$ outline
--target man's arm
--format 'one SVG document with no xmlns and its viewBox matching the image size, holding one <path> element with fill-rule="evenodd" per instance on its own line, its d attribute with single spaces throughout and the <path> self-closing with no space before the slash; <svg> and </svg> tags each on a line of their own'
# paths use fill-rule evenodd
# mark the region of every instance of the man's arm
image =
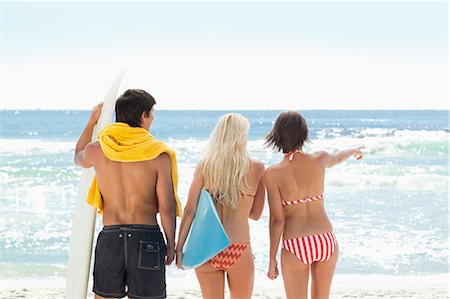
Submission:
<svg viewBox="0 0 450 299">
<path fill-rule="evenodd" d="M 103 103 L 100 103 L 94 107 L 88 122 L 77 143 L 75 149 L 74 162 L 78 165 L 85 168 L 90 168 L 93 164 L 91 151 L 92 147 L 90 144 L 92 138 L 93 130 L 99 118 L 102 109 Z"/>
<path fill-rule="evenodd" d="M 156 186 L 156 191 L 158 200 L 158 204 L 161 222 L 167 241 L 167 250 L 166 265 L 170 265 L 174 258 L 175 237 L 176 223 L 176 217 L 175 204 L 173 190 L 173 184 L 171 176 L 171 163 L 167 154 L 163 153 L 157 158 L 161 160 L 158 166 L 158 174 Z"/>
</svg>

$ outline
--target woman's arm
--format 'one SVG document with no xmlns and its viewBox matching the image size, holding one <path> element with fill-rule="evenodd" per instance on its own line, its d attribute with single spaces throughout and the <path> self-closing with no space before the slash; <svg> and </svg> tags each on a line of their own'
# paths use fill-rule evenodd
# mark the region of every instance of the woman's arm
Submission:
<svg viewBox="0 0 450 299">
<path fill-rule="evenodd" d="M 254 220 L 259 220 L 263 211 L 264 207 L 264 205 L 266 190 L 264 178 L 264 164 L 260 162 L 257 162 L 256 165 L 258 168 L 258 173 L 259 177 L 257 190 L 254 199 L 251 211 L 250 210 L 249 218 L 253 219 Z"/>
<path fill-rule="evenodd" d="M 267 189 L 268 196 L 268 200 L 270 211 L 270 222 L 269 226 L 270 232 L 270 252 L 269 256 L 270 260 L 268 274 L 267 274 L 270 279 L 274 279 L 278 277 L 279 272 L 277 267 L 278 263 L 276 259 L 277 254 L 281 236 L 283 232 L 284 228 L 284 215 L 281 200 L 281 195 L 278 189 L 278 187 L 275 183 L 269 169 L 265 173 L 265 181 Z"/>
<path fill-rule="evenodd" d="M 194 217 L 196 212 L 199 195 L 204 185 L 204 181 L 202 175 L 202 163 L 199 163 L 196 168 L 192 182 L 189 191 L 187 204 L 186 204 L 180 226 L 176 251 L 176 266 L 181 269 L 184 269 L 181 265 L 182 259 L 182 250 L 191 226 Z"/>
<path fill-rule="evenodd" d="M 362 159 L 364 155 L 361 151 L 361 149 L 365 147 L 361 146 L 361 147 L 348 149 L 340 151 L 333 153 L 329 153 L 324 151 L 320 152 L 322 158 L 324 162 L 326 168 L 330 168 L 336 165 L 345 161 L 351 157 L 353 156 L 354 157 L 358 160 Z"/>
</svg>

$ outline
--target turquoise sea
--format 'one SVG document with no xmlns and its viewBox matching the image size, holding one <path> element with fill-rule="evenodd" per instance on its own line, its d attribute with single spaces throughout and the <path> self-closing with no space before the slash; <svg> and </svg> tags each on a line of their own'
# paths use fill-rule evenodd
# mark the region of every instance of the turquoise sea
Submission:
<svg viewBox="0 0 450 299">
<path fill-rule="evenodd" d="M 361 161 L 349 161 L 328 171 L 326 177 L 325 205 L 340 245 L 341 253 L 336 272 L 340 274 L 386 274 L 399 275 L 448 273 L 449 144 L 450 136 L 448 111 L 353 111 L 309 110 L 302 112 L 309 122 L 311 143 L 307 145 L 306 152 L 321 149 L 332 151 L 352 146 L 365 145 L 365 158 Z M 64 277 L 67 260 L 74 205 L 81 171 L 73 162 L 73 148 L 89 116 L 90 111 L 1 110 L 0 115 L 0 176 L 1 180 L 0 261 L 2 278 Z M 179 195 L 184 203 L 196 163 L 213 127 L 224 111 L 156 111 L 152 134 L 166 142 L 177 152 L 179 163 Z M 263 148 L 263 137 L 270 129 L 279 111 L 234 111 L 242 114 L 250 120 L 251 126 L 248 145 L 251 155 L 269 165 L 281 159 L 282 155 Z M 268 259 L 268 206 L 258 222 L 251 221 L 251 233 L 257 271 L 265 273 Z M 174 276 L 193 275 L 170 266 L 168 274 Z M 97 230 L 102 226 L 99 216 Z"/>
</svg>

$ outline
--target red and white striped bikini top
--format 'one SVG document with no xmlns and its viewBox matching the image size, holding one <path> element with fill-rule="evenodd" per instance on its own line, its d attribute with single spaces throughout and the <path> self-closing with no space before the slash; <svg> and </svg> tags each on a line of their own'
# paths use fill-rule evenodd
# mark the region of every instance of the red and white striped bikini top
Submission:
<svg viewBox="0 0 450 299">
<path fill-rule="evenodd" d="M 300 203 L 304 203 L 321 200 L 323 199 L 323 194 L 317 196 L 304 198 L 290 201 L 282 201 L 282 205 L 283 207 Z M 305 153 L 303 151 L 297 150 L 296 151 L 287 153 L 286 152 L 285 157 L 288 157 L 290 163 L 293 159 L 295 154 L 301 154 L 305 155 Z"/>
<path fill-rule="evenodd" d="M 322 193 L 321 195 L 299 199 L 294 200 L 290 201 L 282 201 L 282 205 L 283 207 L 300 203 L 304 203 L 316 201 L 324 199 Z"/>
</svg>

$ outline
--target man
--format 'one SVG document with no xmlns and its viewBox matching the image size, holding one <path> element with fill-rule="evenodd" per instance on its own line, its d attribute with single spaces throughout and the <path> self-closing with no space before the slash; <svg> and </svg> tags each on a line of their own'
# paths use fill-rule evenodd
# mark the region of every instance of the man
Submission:
<svg viewBox="0 0 450 299">
<path fill-rule="evenodd" d="M 93 110 L 87 125 L 79 139 L 75 151 L 75 163 L 85 168 L 94 167 L 96 176 L 89 192 L 88 202 L 98 209 L 103 215 L 103 229 L 98 236 L 95 254 L 93 290 L 97 298 L 120 298 L 127 296 L 134 298 L 166 298 L 165 265 L 170 265 L 174 257 L 176 214 L 181 215 L 181 208 L 176 192 L 177 170 L 175 153 L 163 143 L 154 139 L 148 132 L 154 119 L 153 107 L 156 103 L 153 97 L 145 91 L 135 89 L 127 91 L 117 99 L 115 108 L 116 122 L 105 127 L 99 134 L 99 141 L 91 143 L 93 129 L 98 120 L 103 104 L 97 105 Z M 166 245 L 156 219 L 158 211 L 165 235 Z"/>
</svg>

